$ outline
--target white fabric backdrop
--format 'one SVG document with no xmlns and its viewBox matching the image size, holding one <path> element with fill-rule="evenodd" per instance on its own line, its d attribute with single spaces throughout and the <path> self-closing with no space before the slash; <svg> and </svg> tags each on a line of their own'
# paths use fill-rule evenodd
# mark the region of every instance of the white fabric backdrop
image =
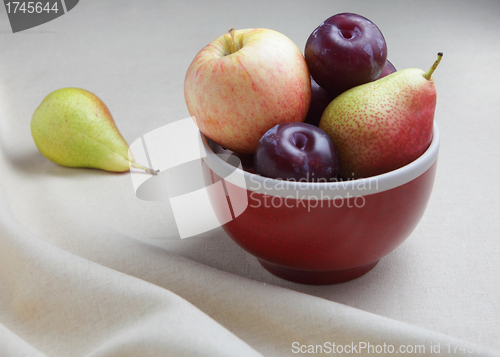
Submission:
<svg viewBox="0 0 500 357">
<path fill-rule="evenodd" d="M 500 298 L 499 185 L 499 119 L 500 2 L 496 1 L 274 1 L 227 1 L 183 2 L 82 0 L 74 9 L 56 20 L 13 35 L 4 8 L 0 6 L 0 356 L 279 356 L 298 355 L 293 347 L 334 343 L 345 346 L 425 346 L 427 352 L 418 355 L 472 355 L 500 355 Z M 328 16 L 343 11 L 357 12 L 373 20 L 382 30 L 388 43 L 390 60 L 400 69 L 410 67 L 429 68 L 439 50 L 446 55 L 434 76 L 438 92 L 437 120 L 442 138 L 436 183 L 426 214 L 410 238 L 368 274 L 349 283 L 327 286 L 308 286 L 283 281 L 269 274 L 251 257 L 234 244 L 220 228 L 192 238 L 179 240 L 170 206 L 163 201 L 144 201 L 135 196 L 130 173 L 114 174 L 96 170 L 63 168 L 46 160 L 37 150 L 30 135 L 30 116 L 46 94 L 61 87 L 74 86 L 94 92 L 108 105 L 124 138 L 130 143 L 164 125 L 188 117 L 183 96 L 184 74 L 197 51 L 230 28 L 268 27 L 288 35 L 302 50 L 311 31 Z"/>
</svg>

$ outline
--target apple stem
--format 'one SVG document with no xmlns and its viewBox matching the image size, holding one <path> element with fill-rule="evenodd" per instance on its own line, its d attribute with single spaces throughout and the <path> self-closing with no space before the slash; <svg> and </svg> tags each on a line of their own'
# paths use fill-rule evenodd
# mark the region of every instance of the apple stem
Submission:
<svg viewBox="0 0 500 357">
<path fill-rule="evenodd" d="M 429 70 L 423 75 L 427 80 L 431 80 L 431 77 L 433 73 L 439 64 L 443 56 L 443 53 L 441 52 L 438 53 L 438 57 L 437 59 Z"/>
<path fill-rule="evenodd" d="M 130 162 L 131 166 L 138 169 L 141 169 L 153 175 L 157 175 L 159 172 L 159 170 L 150 169 L 150 168 L 144 166 L 139 164 L 134 161 Z"/>
<path fill-rule="evenodd" d="M 228 32 L 230 36 L 230 54 L 234 53 L 240 49 L 239 44 L 239 43 L 236 39 L 236 32 L 234 28 L 231 28 Z"/>
</svg>

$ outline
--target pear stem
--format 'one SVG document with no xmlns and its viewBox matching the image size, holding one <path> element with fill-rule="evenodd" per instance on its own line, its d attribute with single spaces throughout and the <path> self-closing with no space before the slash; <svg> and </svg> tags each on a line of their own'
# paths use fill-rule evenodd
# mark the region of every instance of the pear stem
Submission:
<svg viewBox="0 0 500 357">
<path fill-rule="evenodd" d="M 131 166 L 138 169 L 141 169 L 153 175 L 157 175 L 159 172 L 159 170 L 154 170 L 139 164 L 134 161 L 129 163 L 131 164 Z"/>
<path fill-rule="evenodd" d="M 443 56 L 443 53 L 441 52 L 438 53 L 438 57 L 437 59 L 428 71 L 423 75 L 427 80 L 431 80 L 432 75 L 435 70 L 439 64 Z"/>
</svg>

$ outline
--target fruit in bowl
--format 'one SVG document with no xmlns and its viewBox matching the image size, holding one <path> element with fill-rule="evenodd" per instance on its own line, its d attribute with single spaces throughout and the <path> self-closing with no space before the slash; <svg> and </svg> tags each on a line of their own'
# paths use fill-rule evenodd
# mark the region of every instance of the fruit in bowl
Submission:
<svg viewBox="0 0 500 357">
<path fill-rule="evenodd" d="M 330 17 L 312 33 L 307 43 L 305 60 L 310 72 L 308 79 L 309 98 L 314 107 L 293 109 L 302 119 L 285 120 L 270 126 L 260 133 L 246 121 L 240 123 L 243 114 L 228 116 L 217 122 L 220 137 L 207 130 L 210 120 L 195 118 L 200 130 L 203 175 L 207 186 L 215 185 L 224 189 L 210 190 L 209 196 L 215 212 L 228 235 L 245 250 L 257 258 L 264 268 L 283 279 L 305 284 L 328 284 L 344 282 L 365 274 L 409 236 L 423 215 L 432 190 L 439 146 L 439 131 L 434 119 L 436 95 L 432 74 L 441 59 L 442 53 L 429 71 L 410 69 L 397 71 L 387 59 L 387 48 L 381 31 L 369 20 L 359 15 L 345 13 Z M 200 88 L 194 87 L 198 82 L 190 77 L 202 76 L 203 71 L 192 64 L 186 78 L 186 102 L 210 109 L 215 106 L 201 92 L 212 92 L 211 84 L 200 79 Z M 220 92 L 234 89 L 233 84 L 215 69 L 210 76 L 222 76 L 220 81 L 214 79 L 213 86 Z M 254 93 L 248 86 L 241 86 L 242 90 L 250 93 L 247 104 L 259 107 L 267 92 Z M 250 136 L 258 139 L 255 146 L 244 148 Z M 322 112 L 318 128 L 312 123 L 317 121 L 312 112 Z M 336 52 L 342 53 L 347 61 L 335 57 Z M 236 141 L 242 145 L 228 146 Z M 251 122 L 256 120 L 251 112 Z"/>
<path fill-rule="evenodd" d="M 222 227 L 231 239 L 260 262 L 263 267 L 276 276 L 297 283 L 318 285 L 340 283 L 360 277 L 374 268 L 378 261 L 394 250 L 408 238 L 422 217 L 431 194 L 435 175 L 440 138 L 438 128 L 435 123 L 433 138 L 430 146 L 419 158 L 402 168 L 377 176 L 355 180 L 331 182 L 304 182 L 273 179 L 239 169 L 227 162 L 224 157 L 216 154 L 221 147 L 200 134 L 200 144 L 206 154 L 202 161 L 203 176 L 207 186 L 216 184 L 225 188 L 220 190 L 209 190 L 209 197 L 217 217 L 224 223 Z M 228 221 L 227 214 L 231 215 Z"/>
<path fill-rule="evenodd" d="M 387 57 L 387 44 L 381 31 L 372 21 L 360 15 L 351 13 L 341 13 L 330 17 L 320 24 L 310 35 L 306 43 L 304 53 L 311 75 L 317 83 L 334 97 L 353 87 L 376 80 L 384 68 Z"/>
<path fill-rule="evenodd" d="M 205 47 L 195 56 L 186 73 L 184 85 L 185 100 L 188 110 L 201 132 L 227 149 L 244 154 L 253 154 L 260 139 L 265 132 L 277 124 L 284 122 L 302 122 L 307 115 L 311 98 L 311 88 L 309 71 L 303 55 L 295 44 L 285 35 L 269 29 L 252 29 L 236 30 L 232 29 L 226 34 L 221 36 Z"/>
<path fill-rule="evenodd" d="M 373 176 L 397 169 L 417 159 L 431 143 L 436 103 L 436 90 L 432 75 L 442 58 L 442 53 L 438 53 L 438 58 L 428 71 L 412 68 L 398 71 L 376 81 L 355 87 L 343 93 L 332 101 L 324 111 L 319 126 L 330 136 L 337 147 L 340 159 L 340 176 L 346 179 L 353 179 Z"/>
<path fill-rule="evenodd" d="M 387 60 L 383 70 L 377 79 L 380 79 L 384 77 L 397 71 L 396 67 L 388 60 Z"/>
<path fill-rule="evenodd" d="M 324 111 L 328 105 L 334 98 L 329 92 L 317 84 L 315 80 L 311 76 L 311 100 L 309 109 L 306 117 L 304 122 L 313 125 L 318 126 L 322 115 Z"/>
<path fill-rule="evenodd" d="M 283 123 L 277 125 L 266 132 L 260 140 L 254 158 L 256 174 L 266 177 L 299 181 L 331 181 L 337 179 L 339 166 L 337 153 L 334 145 L 329 136 L 322 130 L 315 126 L 305 123 Z"/>
</svg>

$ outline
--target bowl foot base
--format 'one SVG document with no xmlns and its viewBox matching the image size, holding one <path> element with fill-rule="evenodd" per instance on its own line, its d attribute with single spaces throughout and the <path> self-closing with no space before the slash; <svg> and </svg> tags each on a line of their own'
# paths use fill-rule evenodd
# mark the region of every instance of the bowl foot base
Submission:
<svg viewBox="0 0 500 357">
<path fill-rule="evenodd" d="M 290 269 L 279 266 L 260 260 L 259 263 L 268 271 L 274 275 L 283 279 L 301 284 L 318 285 L 336 284 L 346 282 L 357 278 L 367 273 L 377 265 L 378 261 L 359 267 L 351 269 L 331 271 L 307 271 Z"/>
</svg>

